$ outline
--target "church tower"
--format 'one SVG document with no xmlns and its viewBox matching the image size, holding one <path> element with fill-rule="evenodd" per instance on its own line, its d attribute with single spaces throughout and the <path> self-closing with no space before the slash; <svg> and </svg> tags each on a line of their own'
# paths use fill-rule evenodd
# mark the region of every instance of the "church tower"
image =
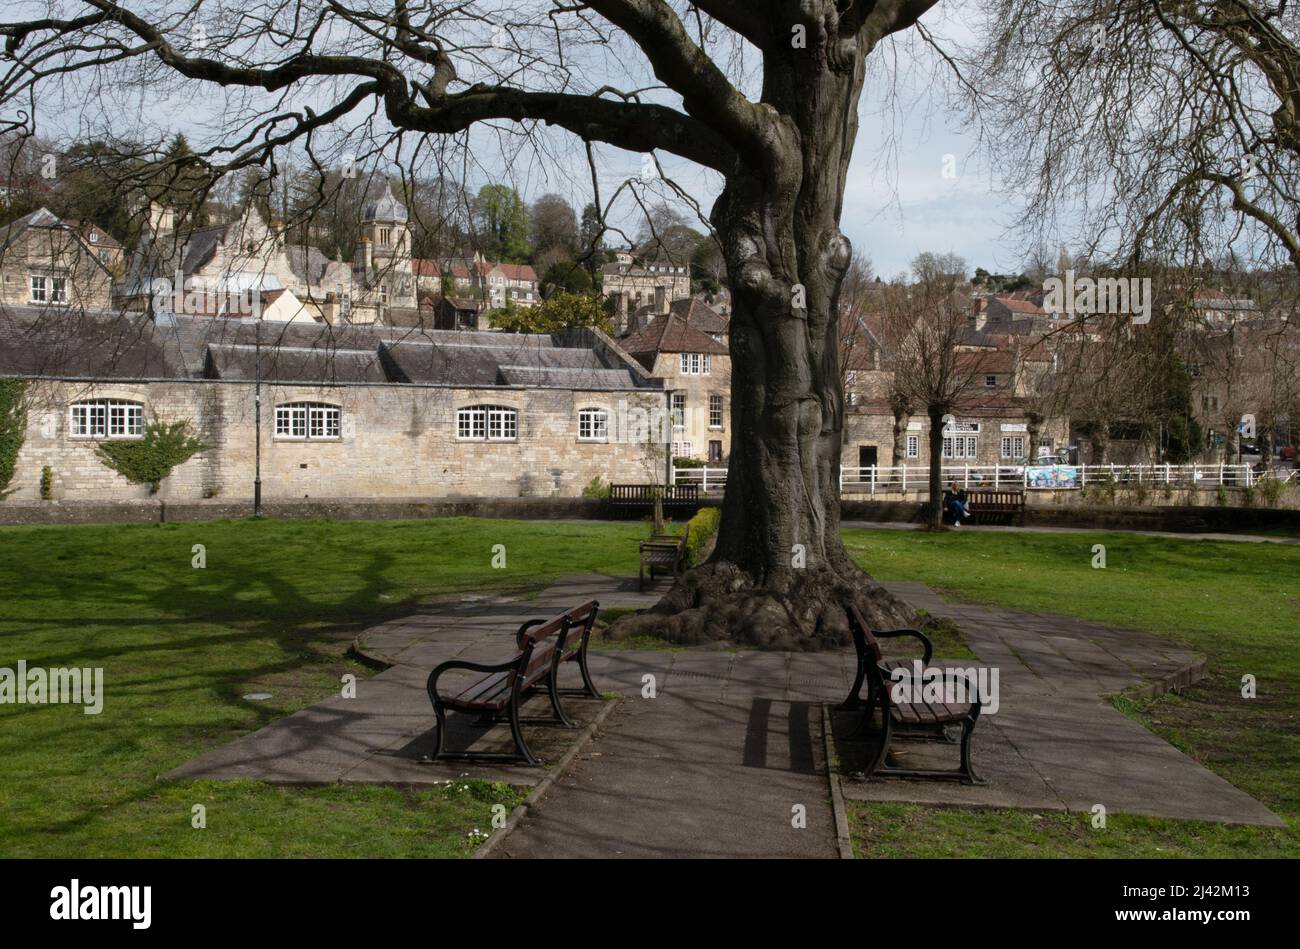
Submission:
<svg viewBox="0 0 1300 949">
<path fill-rule="evenodd" d="M 367 271 L 363 276 L 365 285 L 374 288 L 379 295 L 383 307 L 416 307 L 416 284 L 412 267 L 411 238 L 407 209 L 393 194 L 391 183 L 385 180 L 383 193 L 378 199 L 365 205 L 362 222 L 363 241 L 368 241 L 369 246 L 363 266 Z"/>
</svg>

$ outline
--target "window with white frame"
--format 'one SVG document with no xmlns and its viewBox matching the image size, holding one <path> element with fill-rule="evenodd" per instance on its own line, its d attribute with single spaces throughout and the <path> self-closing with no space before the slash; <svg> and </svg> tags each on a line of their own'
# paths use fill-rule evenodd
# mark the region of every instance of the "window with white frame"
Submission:
<svg viewBox="0 0 1300 949">
<path fill-rule="evenodd" d="M 1025 436 L 1021 435 L 1005 435 L 1001 437 L 1001 458 L 1005 460 L 1018 460 L 1024 457 L 1025 441 Z"/>
<path fill-rule="evenodd" d="M 512 441 L 517 439 L 518 425 L 517 410 L 508 407 L 484 405 L 467 407 L 459 409 L 457 415 L 457 439 L 464 440 Z"/>
<path fill-rule="evenodd" d="M 685 430 L 686 426 L 685 422 L 686 408 L 686 397 L 685 393 L 677 392 L 672 394 L 671 412 L 673 428 L 677 431 Z"/>
<path fill-rule="evenodd" d="M 687 458 L 692 457 L 693 449 L 693 443 L 689 440 L 673 441 L 672 448 L 673 457 L 678 457 Z"/>
<path fill-rule="evenodd" d="M 275 438 L 298 440 L 337 440 L 341 438 L 341 408 L 325 403 L 297 402 L 275 406 Z"/>
<path fill-rule="evenodd" d="M 579 415 L 579 440 L 604 442 L 608 440 L 608 414 L 604 409 L 589 408 L 580 410 Z"/>
<path fill-rule="evenodd" d="M 971 460 L 976 459 L 977 437 L 972 435 L 957 435 L 943 437 L 942 457 L 946 459 Z"/>
<path fill-rule="evenodd" d="M 99 399 L 73 403 L 70 407 L 70 435 L 75 438 L 137 438 L 144 436 L 144 409 L 142 404 L 118 400 Z"/>
<path fill-rule="evenodd" d="M 695 375 L 711 374 L 711 354 L 693 353 L 680 353 L 680 370 L 682 374 Z"/>
<path fill-rule="evenodd" d="M 919 446 L 920 436 L 915 434 L 908 434 L 906 438 L 905 452 L 906 458 L 913 459 L 919 458 Z"/>
<path fill-rule="evenodd" d="M 711 394 L 709 398 L 709 427 L 712 429 L 721 429 L 723 426 L 723 397 L 719 394 Z"/>
<path fill-rule="evenodd" d="M 66 304 L 68 300 L 68 283 L 67 276 L 43 274 L 29 274 L 30 303 L 43 304 Z"/>
</svg>

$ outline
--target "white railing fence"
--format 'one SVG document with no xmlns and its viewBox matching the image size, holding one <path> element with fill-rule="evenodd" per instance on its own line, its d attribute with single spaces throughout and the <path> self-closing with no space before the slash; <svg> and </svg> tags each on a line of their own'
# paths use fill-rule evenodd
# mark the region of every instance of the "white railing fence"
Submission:
<svg viewBox="0 0 1300 949">
<path fill-rule="evenodd" d="M 700 484 L 702 492 L 721 491 L 726 487 L 727 468 L 705 467 L 681 468 L 673 467 L 673 484 Z"/>
<path fill-rule="evenodd" d="M 1169 465 L 1171 464 L 1055 466 L 1068 479 L 1063 483 L 1032 483 L 1026 467 L 1017 465 L 944 465 L 940 471 L 943 486 L 955 481 L 964 488 L 1023 490 L 1062 488 L 1083 488 L 1103 485 L 1200 488 L 1231 487 L 1252 487 L 1261 479 L 1300 480 L 1300 471 L 1275 470 L 1256 474 L 1248 464 Z M 840 491 L 847 493 L 898 493 L 928 489 L 929 469 L 925 466 L 882 466 L 856 467 L 842 466 L 840 470 Z M 727 469 L 719 467 L 676 468 L 672 468 L 673 484 L 699 484 L 703 492 L 722 491 L 726 486 Z"/>
</svg>

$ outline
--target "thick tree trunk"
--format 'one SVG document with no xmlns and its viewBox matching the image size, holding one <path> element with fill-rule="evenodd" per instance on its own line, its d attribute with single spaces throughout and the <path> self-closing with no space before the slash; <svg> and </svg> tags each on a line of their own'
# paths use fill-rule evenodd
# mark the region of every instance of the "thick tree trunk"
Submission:
<svg viewBox="0 0 1300 949">
<path fill-rule="evenodd" d="M 625 618 L 610 633 L 614 636 L 648 632 L 682 644 L 726 640 L 762 648 L 813 649 L 845 645 L 849 640 L 843 603 L 854 598 L 872 623 L 897 627 L 915 618 L 910 610 L 882 589 L 848 556 L 840 541 L 839 470 L 844 409 L 838 357 L 837 307 L 840 286 L 851 257 L 851 246 L 838 228 L 862 75 L 862 59 L 837 65 L 813 62 L 808 50 L 794 50 L 788 68 L 769 71 L 789 85 L 765 88 L 764 101 L 774 105 L 770 162 L 738 169 L 729 179 L 710 216 L 724 250 L 733 302 L 730 333 L 732 368 L 732 444 L 721 524 L 714 553 L 707 563 L 687 573 L 649 614 Z"/>
</svg>

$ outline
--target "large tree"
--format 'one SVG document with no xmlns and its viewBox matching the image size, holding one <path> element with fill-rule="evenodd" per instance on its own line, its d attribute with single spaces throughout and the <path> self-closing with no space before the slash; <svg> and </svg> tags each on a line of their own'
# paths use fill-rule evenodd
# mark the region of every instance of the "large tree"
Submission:
<svg viewBox="0 0 1300 949">
<path fill-rule="evenodd" d="M 721 186 L 708 217 L 722 247 L 733 305 L 729 343 L 733 366 L 729 479 L 715 551 L 707 563 L 685 575 L 653 612 L 630 623 L 684 643 L 728 637 L 763 646 L 813 648 L 847 640 L 841 599 L 856 596 L 874 621 L 895 622 L 903 610 L 850 559 L 840 541 L 838 474 L 844 409 L 837 355 L 837 300 L 852 251 L 840 221 L 867 59 L 884 38 L 912 27 L 937 0 L 698 0 L 693 5 L 657 0 L 583 0 L 563 4 L 528 2 L 501 7 L 400 0 L 280 0 L 233 10 L 196 0 L 158 0 L 147 5 L 100 0 L 52 0 L 47 4 L 8 6 L 1 31 L 10 61 L 0 80 L 0 97 L 16 114 L 59 82 L 82 87 L 121 76 L 116 92 L 177 101 L 169 77 L 197 102 L 225 97 L 226 139 L 202 157 L 238 168 L 277 148 L 318 148 L 340 125 L 424 143 L 478 126 L 515 150 L 509 127 L 528 135 L 547 125 L 573 133 L 590 159 L 602 144 L 646 156 L 666 153 L 713 171 Z"/>
<path fill-rule="evenodd" d="M 1300 46 L 1300 13 L 1290 0 L 1221 0 L 1193 3 L 1180 0 L 996 0 L 987 7 L 983 42 L 962 65 L 966 89 L 977 93 L 979 119 L 1012 187 L 1029 194 L 1023 224 L 1041 234 L 1063 220 L 1078 224 L 1081 237 L 1104 251 L 1124 250 L 1130 266 L 1154 258 L 1194 265 L 1217 258 L 1231 241 L 1250 246 L 1253 256 L 1300 269 Z"/>
</svg>

